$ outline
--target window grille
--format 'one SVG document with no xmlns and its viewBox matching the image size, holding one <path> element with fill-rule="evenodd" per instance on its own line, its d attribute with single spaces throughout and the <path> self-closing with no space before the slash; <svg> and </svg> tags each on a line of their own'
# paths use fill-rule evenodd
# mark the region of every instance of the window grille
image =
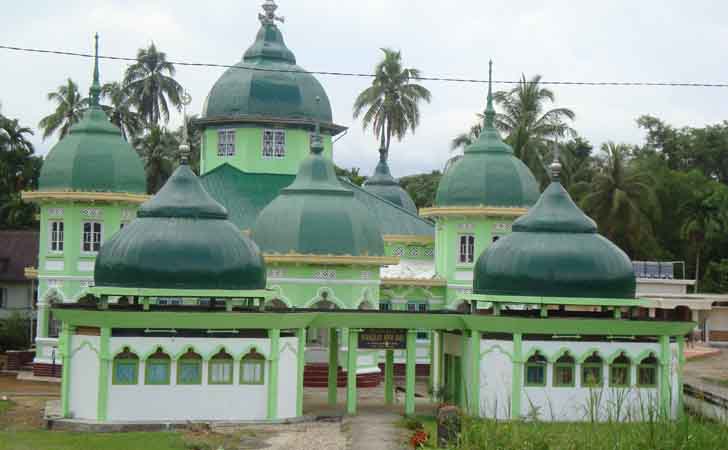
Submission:
<svg viewBox="0 0 728 450">
<path fill-rule="evenodd" d="M 97 253 L 100 248 L 102 237 L 102 224 L 99 222 L 83 222 L 83 236 L 82 251 L 86 253 Z"/>
<path fill-rule="evenodd" d="M 218 156 L 224 157 L 227 156 L 234 156 L 236 151 L 235 146 L 235 130 L 226 129 L 224 130 L 218 130 Z"/>
<path fill-rule="evenodd" d="M 262 156 L 266 159 L 281 159 L 285 157 L 285 130 L 263 130 L 263 141 Z"/>
<path fill-rule="evenodd" d="M 50 224 L 50 252 L 63 252 L 64 227 L 64 223 L 61 221 L 51 221 Z"/>
<path fill-rule="evenodd" d="M 472 235 L 459 235 L 459 263 L 473 263 L 474 259 L 474 247 L 475 237 Z"/>
</svg>

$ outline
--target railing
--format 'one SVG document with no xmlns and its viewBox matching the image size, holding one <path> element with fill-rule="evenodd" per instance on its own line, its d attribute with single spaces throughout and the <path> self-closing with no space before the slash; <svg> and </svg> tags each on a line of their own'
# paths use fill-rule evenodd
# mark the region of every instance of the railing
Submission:
<svg viewBox="0 0 728 450">
<path fill-rule="evenodd" d="M 632 261 L 634 271 L 637 278 L 660 279 L 685 279 L 685 261 Z M 682 275 L 681 277 L 676 276 L 675 271 L 675 266 L 680 264 Z"/>
</svg>

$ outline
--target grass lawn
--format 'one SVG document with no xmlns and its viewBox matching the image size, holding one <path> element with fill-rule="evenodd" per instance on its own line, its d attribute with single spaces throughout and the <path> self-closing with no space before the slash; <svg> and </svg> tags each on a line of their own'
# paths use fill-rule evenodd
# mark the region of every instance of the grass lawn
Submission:
<svg viewBox="0 0 728 450">
<path fill-rule="evenodd" d="M 12 404 L 13 403 L 8 400 L 0 400 L 0 415 L 2 415 L 9 410 L 12 405 Z"/>
</svg>

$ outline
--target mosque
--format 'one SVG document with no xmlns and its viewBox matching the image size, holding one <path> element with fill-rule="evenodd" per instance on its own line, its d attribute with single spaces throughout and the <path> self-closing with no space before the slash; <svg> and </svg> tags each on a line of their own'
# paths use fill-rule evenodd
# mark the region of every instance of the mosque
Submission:
<svg viewBox="0 0 728 450">
<path fill-rule="evenodd" d="M 98 57 L 94 65 L 90 108 L 69 135 L 56 144 L 43 164 L 38 190 L 23 195 L 40 206 L 41 227 L 38 275 L 38 323 L 34 372 L 40 376 L 62 371 L 61 413 L 65 419 L 96 423 L 292 420 L 304 415 L 304 387 L 328 387 L 328 402 L 337 404 L 337 386 L 346 386 L 346 412 L 357 414 L 357 390 L 384 383 L 385 403 L 393 403 L 395 369 L 405 376 L 404 414 L 415 414 L 415 376 L 428 376 L 430 393 L 440 401 L 457 404 L 470 415 L 505 419 L 538 416 L 544 421 L 641 420 L 653 411 L 672 419 L 682 412 L 682 375 L 684 338 L 695 326 L 669 309 L 656 314 L 635 292 L 635 275 L 629 257 L 597 232 L 596 224 L 577 207 L 559 181 L 559 162 L 551 164 L 552 181 L 542 194 L 532 174 L 495 130 L 493 101 L 489 85 L 483 133 L 443 175 L 433 207 L 419 210 L 392 176 L 385 158 L 380 158 L 373 175 L 361 188 L 335 175 L 333 141 L 347 129 L 335 123 L 325 89 L 313 75 L 303 72 L 283 38 L 273 0 L 264 0 L 257 37 L 241 59 L 212 85 L 201 115 L 200 177 L 188 166 L 189 145 L 181 145 L 181 164 L 160 191 L 147 197 L 143 162 L 101 110 Z"/>
</svg>

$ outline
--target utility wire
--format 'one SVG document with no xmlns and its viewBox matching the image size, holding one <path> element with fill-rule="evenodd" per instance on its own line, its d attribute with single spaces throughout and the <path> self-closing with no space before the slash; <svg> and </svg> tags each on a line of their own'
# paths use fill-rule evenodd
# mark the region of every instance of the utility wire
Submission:
<svg viewBox="0 0 728 450">
<path fill-rule="evenodd" d="M 673 87 L 720 88 L 728 88 L 728 83 L 688 82 L 624 82 L 602 81 L 555 81 L 541 80 L 539 84 L 548 85 L 591 86 L 650 86 Z M 331 76 L 374 78 L 375 74 L 331 71 L 310 71 L 299 69 L 281 69 L 250 66 L 229 65 L 210 63 L 201 63 L 178 61 L 168 61 L 178 66 L 223 68 L 267 72 L 292 73 Z M 21 47 L 0 45 L 0 49 L 23 52 L 94 58 L 93 54 Z M 430 81 L 460 83 L 472 83 L 487 84 L 489 80 L 481 79 L 442 77 L 431 77 L 421 76 L 412 79 L 423 81 Z M 98 55 L 100 59 L 136 62 L 136 58 L 113 56 L 106 56 Z M 504 80 L 493 80 L 493 84 L 518 84 L 522 81 Z"/>
</svg>

